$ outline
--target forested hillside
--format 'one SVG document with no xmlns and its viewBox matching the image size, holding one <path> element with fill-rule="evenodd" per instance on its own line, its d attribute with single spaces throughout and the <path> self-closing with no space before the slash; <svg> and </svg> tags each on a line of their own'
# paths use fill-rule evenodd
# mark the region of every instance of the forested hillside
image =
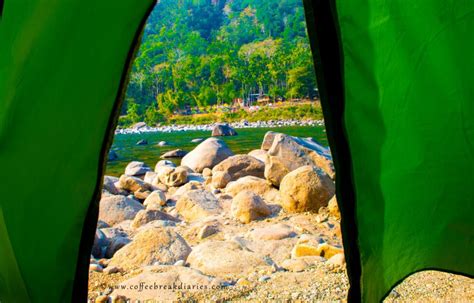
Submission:
<svg viewBox="0 0 474 303">
<path fill-rule="evenodd" d="M 271 99 L 308 97 L 313 95 L 316 84 L 301 0 L 211 0 L 203 1 L 181 0 L 159 0 L 146 25 L 143 35 L 142 42 L 133 65 L 125 105 L 121 114 L 128 114 L 120 119 L 122 124 L 145 120 L 151 123 L 159 122 L 165 116 L 189 106 L 204 108 L 210 105 L 230 103 L 237 98 L 247 99 L 250 94 L 267 94 Z"/>
</svg>

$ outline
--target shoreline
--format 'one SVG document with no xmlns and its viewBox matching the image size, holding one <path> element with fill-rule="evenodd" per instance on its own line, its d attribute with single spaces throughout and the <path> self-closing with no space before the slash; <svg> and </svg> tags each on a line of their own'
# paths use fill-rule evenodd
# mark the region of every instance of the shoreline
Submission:
<svg viewBox="0 0 474 303">
<path fill-rule="evenodd" d="M 222 121 L 210 124 L 195 125 L 189 124 L 175 124 L 162 126 L 152 127 L 145 125 L 144 123 L 138 127 L 124 128 L 115 130 L 115 135 L 120 134 L 131 134 L 154 133 L 160 132 L 167 133 L 189 131 L 212 131 L 215 125 L 224 123 Z M 274 128 L 292 126 L 324 126 L 324 120 L 307 120 L 288 119 L 284 120 L 275 120 L 251 122 L 245 121 L 226 123 L 234 129 L 253 128 Z"/>
</svg>

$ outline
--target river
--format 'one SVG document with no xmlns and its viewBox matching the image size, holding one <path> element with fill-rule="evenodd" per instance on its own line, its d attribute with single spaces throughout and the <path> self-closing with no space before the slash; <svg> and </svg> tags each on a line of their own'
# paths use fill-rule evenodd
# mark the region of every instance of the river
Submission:
<svg viewBox="0 0 474 303">
<path fill-rule="evenodd" d="M 179 148 L 189 152 L 200 143 L 192 143 L 191 140 L 198 138 L 207 138 L 211 135 L 209 131 L 184 131 L 180 132 L 165 133 L 161 132 L 134 134 L 119 134 L 115 135 L 112 148 L 118 155 L 118 160 L 108 161 L 106 168 L 106 175 L 119 176 L 123 173 L 126 166 L 130 161 L 142 161 L 154 168 L 156 162 L 160 160 L 160 156 L 167 151 Z M 265 128 L 248 128 L 236 129 L 239 135 L 228 137 L 221 137 L 235 154 L 240 154 L 247 153 L 252 150 L 260 148 L 261 143 L 266 132 L 270 130 L 300 137 L 312 137 L 327 147 L 327 140 L 324 126 L 291 126 L 289 127 Z M 148 140 L 148 145 L 136 145 L 136 142 L 142 139 Z M 158 146 L 157 143 L 164 140 L 170 144 L 167 146 Z M 179 165 L 179 158 L 172 161 Z"/>
</svg>

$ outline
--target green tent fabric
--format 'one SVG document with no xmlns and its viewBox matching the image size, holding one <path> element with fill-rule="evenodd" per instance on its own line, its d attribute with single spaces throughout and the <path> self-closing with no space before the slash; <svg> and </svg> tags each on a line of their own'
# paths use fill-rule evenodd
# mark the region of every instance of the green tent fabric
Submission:
<svg viewBox="0 0 474 303">
<path fill-rule="evenodd" d="M 381 300 L 393 286 L 412 273 L 431 268 L 470 275 L 474 274 L 473 254 L 474 250 L 474 192 L 472 184 L 474 177 L 474 38 L 474 1 L 466 0 L 453 1 L 437 0 L 406 1 L 402 0 L 385 1 L 379 0 L 323 1 L 316 0 L 305 2 L 317 69 L 329 139 L 337 168 L 337 193 L 343 217 L 343 237 L 351 283 L 350 299 L 374 302 Z"/>
<path fill-rule="evenodd" d="M 0 302 L 68 302 L 72 300 L 86 302 L 88 265 L 97 217 L 99 190 L 104 162 L 117 114 L 118 103 L 127 64 L 130 60 L 132 46 L 136 45 L 137 35 L 154 1 L 106 0 L 5 0 L 0 24 L 0 187 L 2 195 L 0 199 Z"/>
<path fill-rule="evenodd" d="M 473 214 L 474 131 L 473 56 L 474 2 L 465 0 L 450 1 L 436 0 L 406 1 L 361 0 L 341 1 L 305 0 L 308 27 L 314 54 L 329 139 L 337 171 L 337 192 L 342 215 L 343 236 L 351 286 L 350 301 L 379 302 L 396 283 L 412 273 L 429 267 L 473 276 Z M 126 77 L 127 67 L 142 24 L 155 1 L 107 0 L 8 0 L 0 3 L 0 166 L 0 302 L 51 302 L 86 301 L 88 262 L 94 234 L 101 180 L 106 152 L 110 144 Z"/>
</svg>

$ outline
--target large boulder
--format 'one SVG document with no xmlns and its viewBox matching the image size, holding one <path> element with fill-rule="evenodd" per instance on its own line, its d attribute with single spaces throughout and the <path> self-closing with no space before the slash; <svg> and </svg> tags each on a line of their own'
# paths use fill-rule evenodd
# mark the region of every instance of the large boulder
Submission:
<svg viewBox="0 0 474 303">
<path fill-rule="evenodd" d="M 111 196 L 105 197 L 100 200 L 99 211 L 99 220 L 104 222 L 111 226 L 117 223 L 121 222 L 125 220 L 129 220 L 133 219 L 138 212 L 144 208 L 142 204 L 133 199 L 119 195 L 121 196 Z"/>
<path fill-rule="evenodd" d="M 256 267 L 267 265 L 262 257 L 244 248 L 234 241 L 207 241 L 196 246 L 188 257 L 187 261 L 193 269 L 195 268 L 206 274 L 219 277 L 225 278 L 230 276 L 239 275 L 241 276 L 246 275 L 255 270 Z"/>
<path fill-rule="evenodd" d="M 258 254 L 263 257 L 268 261 L 268 257 L 272 261 L 279 265 L 283 260 L 287 259 L 290 255 L 291 250 L 297 242 L 298 239 L 295 237 L 289 237 L 279 240 L 268 240 L 250 241 L 244 238 L 238 237 L 233 237 L 233 240 L 243 244 L 247 249 Z"/>
<path fill-rule="evenodd" d="M 115 185 L 119 180 L 119 178 L 111 176 L 104 176 L 103 183 L 103 189 L 107 190 L 110 193 L 114 195 L 117 195 L 121 193 L 121 189 L 120 191 Z"/>
<path fill-rule="evenodd" d="M 280 172 L 273 175 L 281 174 L 282 169 L 281 166 L 283 166 L 290 172 L 302 166 L 311 165 L 320 168 L 333 179 L 335 175 L 331 156 L 329 150 L 325 148 L 313 140 L 297 138 L 285 134 L 277 133 L 274 137 L 270 148 L 268 152 L 270 159 L 275 163 L 274 168 L 279 170 Z M 276 186 L 279 186 L 278 178 L 271 178 L 272 183 Z M 266 169 L 265 176 L 269 176 L 273 171 L 270 169 Z M 278 161 L 273 158 L 274 157 L 278 158 Z"/>
<path fill-rule="evenodd" d="M 234 197 L 239 193 L 243 191 L 249 191 L 254 193 L 264 198 L 268 202 L 279 204 L 281 199 L 279 191 L 272 186 L 267 180 L 253 176 L 247 176 L 231 182 L 225 187 L 225 192 L 233 197 Z"/>
<path fill-rule="evenodd" d="M 217 172 L 224 172 L 228 173 L 230 177 L 230 181 L 234 181 L 242 177 L 247 176 L 253 176 L 261 178 L 264 178 L 264 174 L 265 164 L 261 161 L 251 156 L 247 155 L 236 155 L 228 158 L 224 160 L 215 166 L 212 170 L 213 177 Z"/>
<path fill-rule="evenodd" d="M 220 225 L 218 221 L 209 221 L 211 222 L 206 222 L 200 227 L 198 232 L 197 235 L 198 239 L 204 239 L 213 235 L 216 234 L 221 231 Z"/>
<path fill-rule="evenodd" d="M 228 147 L 225 142 L 219 139 L 215 138 L 208 138 L 197 146 L 190 152 L 181 160 L 181 165 L 187 166 L 196 172 L 201 173 L 205 167 L 212 168 L 219 163 L 229 157 L 233 155 L 232 151 Z"/>
<path fill-rule="evenodd" d="M 155 166 L 155 172 L 159 172 L 157 171 L 161 168 L 159 167 L 165 166 L 176 167 L 176 166 L 172 161 L 168 160 L 161 160 L 157 162 Z"/>
<path fill-rule="evenodd" d="M 226 187 L 226 186 L 231 180 L 231 176 L 225 171 L 215 171 L 217 172 L 213 173 L 211 181 L 211 184 L 213 187 L 218 189 Z"/>
<path fill-rule="evenodd" d="M 162 228 L 167 227 L 175 227 L 177 223 L 176 221 L 168 220 L 153 220 L 149 222 L 148 222 L 143 225 L 142 225 L 137 228 L 130 227 L 132 228 L 132 232 L 135 232 L 135 234 L 147 229 L 158 227 Z"/>
<path fill-rule="evenodd" d="M 118 154 L 113 150 L 109 150 L 108 156 L 108 160 L 111 161 L 117 160 L 118 158 Z"/>
<path fill-rule="evenodd" d="M 180 158 L 184 157 L 187 153 L 187 152 L 181 149 L 177 149 L 166 152 L 160 157 L 164 159 L 171 158 Z"/>
<path fill-rule="evenodd" d="M 196 189 L 184 192 L 179 198 L 176 203 L 176 209 L 181 216 L 187 221 L 194 221 L 203 218 L 221 213 L 222 209 L 219 204 L 215 196 L 211 193 L 205 190 L 201 189 Z"/>
<path fill-rule="evenodd" d="M 290 171 L 298 166 L 297 164 L 294 165 L 285 159 L 280 157 L 272 156 L 268 156 L 265 165 L 264 175 L 266 179 L 274 185 L 279 187 L 281 182 L 285 175 L 289 173 Z"/>
<path fill-rule="evenodd" d="M 137 177 L 134 177 L 126 175 L 122 175 L 120 178 L 118 183 L 120 188 L 131 192 L 141 191 L 143 192 L 148 191 L 152 189 L 150 184 L 148 184 L 141 179 Z"/>
<path fill-rule="evenodd" d="M 103 228 L 99 230 L 105 235 L 107 240 L 107 244 L 102 257 L 109 258 L 110 258 L 121 248 L 130 242 L 131 242 L 127 233 L 126 233 L 122 230 L 118 228 Z"/>
<path fill-rule="evenodd" d="M 267 151 L 262 149 L 256 149 L 249 152 L 248 155 L 253 157 L 263 162 L 264 163 L 267 161 L 268 155 Z"/>
<path fill-rule="evenodd" d="M 213 277 L 207 276 L 194 269 L 182 266 L 159 265 L 155 266 L 144 267 L 142 273 L 136 276 L 122 282 L 117 286 L 110 296 L 124 296 L 132 302 L 180 302 L 184 300 L 180 291 L 176 291 L 177 287 L 181 287 L 189 294 L 209 292 L 210 289 L 217 289 L 222 284 L 222 280 Z M 138 285 L 142 285 L 144 281 L 150 282 L 152 287 L 135 287 Z M 184 288 L 187 286 L 193 286 L 189 288 Z M 155 284 L 159 289 L 154 287 Z"/>
<path fill-rule="evenodd" d="M 271 147 L 273 143 L 273 141 L 275 137 L 278 133 L 277 132 L 269 131 L 264 135 L 264 138 L 261 145 L 261 149 L 265 151 L 268 151 Z"/>
<path fill-rule="evenodd" d="M 208 178 L 212 176 L 212 170 L 208 168 L 206 168 L 202 171 L 202 175 L 204 178 Z"/>
<path fill-rule="evenodd" d="M 115 253 L 108 266 L 117 266 L 126 269 L 136 268 L 143 266 L 152 265 L 156 263 L 163 264 L 173 264 L 180 260 L 186 260 L 191 250 L 189 246 L 181 236 L 169 228 L 157 227 L 151 227 L 141 231 L 135 235 L 133 241 L 126 245 L 121 249 Z"/>
<path fill-rule="evenodd" d="M 144 174 L 144 179 L 143 179 L 145 183 L 153 184 L 152 183 L 153 181 L 157 175 L 157 173 L 153 171 L 148 171 L 150 172 L 146 172 L 145 176 Z"/>
<path fill-rule="evenodd" d="M 107 248 L 108 241 L 105 235 L 101 230 L 97 229 L 95 235 L 92 249 L 91 254 L 96 258 L 102 258 Z"/>
<path fill-rule="evenodd" d="M 189 174 L 195 173 L 190 167 L 181 165 L 182 166 L 178 166 L 178 168 L 180 168 L 184 170 Z"/>
<path fill-rule="evenodd" d="M 212 134 L 211 134 L 213 137 L 218 136 L 233 136 L 237 135 L 237 132 L 230 126 L 227 124 L 219 123 L 215 125 L 212 130 Z"/>
<path fill-rule="evenodd" d="M 149 190 L 138 190 L 133 193 L 134 198 L 141 201 L 145 200 L 151 193 L 151 191 Z"/>
<path fill-rule="evenodd" d="M 126 220 L 125 220 L 114 225 L 113 228 L 121 229 L 122 230 L 128 234 L 132 234 L 134 230 L 131 226 L 131 223 L 134 221 L 130 219 Z"/>
<path fill-rule="evenodd" d="M 146 198 L 143 204 L 148 209 L 157 209 L 166 204 L 166 199 L 167 201 L 165 194 L 160 190 L 155 190 Z"/>
<path fill-rule="evenodd" d="M 275 240 L 279 240 L 296 236 L 296 234 L 292 227 L 282 223 L 278 223 L 273 225 L 256 228 L 250 232 L 250 237 L 254 240 L 258 241 Z"/>
<path fill-rule="evenodd" d="M 176 201 L 184 194 L 188 192 L 188 191 L 200 189 L 203 190 L 204 188 L 204 186 L 199 182 L 193 181 L 191 181 L 180 187 L 173 193 L 171 198 Z"/>
<path fill-rule="evenodd" d="M 159 181 L 163 183 L 164 185 L 164 180 L 166 179 L 168 175 L 172 173 L 176 167 L 172 166 L 165 165 L 163 166 L 159 166 L 155 168 L 156 176 L 158 177 Z"/>
<path fill-rule="evenodd" d="M 168 191 L 169 187 L 162 183 L 161 182 L 158 177 L 157 175 L 153 180 L 151 184 L 153 187 L 153 189 L 162 190 L 160 191 L 166 192 Z"/>
<path fill-rule="evenodd" d="M 232 216 L 236 219 L 242 223 L 249 223 L 252 221 L 264 218 L 271 214 L 271 210 L 259 196 L 249 191 L 243 191 L 236 195 L 233 199 L 231 207 Z"/>
<path fill-rule="evenodd" d="M 163 166 L 157 173 L 159 178 L 162 183 L 168 186 L 176 187 L 185 184 L 188 180 L 188 171 L 185 167 L 179 166 L 181 167 L 174 168 L 167 166 Z"/>
<path fill-rule="evenodd" d="M 176 222 L 180 221 L 176 218 L 166 213 L 159 210 L 148 209 L 146 210 L 142 210 L 137 213 L 131 225 L 132 228 L 139 228 L 139 227 L 148 223 L 152 221 L 160 220 L 165 221 L 172 221 Z"/>
<path fill-rule="evenodd" d="M 282 206 L 285 211 L 292 212 L 317 211 L 321 206 L 326 206 L 336 190 L 333 181 L 323 172 L 318 169 L 311 166 L 303 166 L 286 175 L 283 179 L 280 186 L 280 190 L 282 198 Z"/>
<path fill-rule="evenodd" d="M 143 162 L 136 161 L 132 161 L 126 166 L 125 171 L 125 175 L 132 176 L 140 176 L 145 175 L 146 172 L 151 171 L 151 168 L 149 167 Z"/>
</svg>

